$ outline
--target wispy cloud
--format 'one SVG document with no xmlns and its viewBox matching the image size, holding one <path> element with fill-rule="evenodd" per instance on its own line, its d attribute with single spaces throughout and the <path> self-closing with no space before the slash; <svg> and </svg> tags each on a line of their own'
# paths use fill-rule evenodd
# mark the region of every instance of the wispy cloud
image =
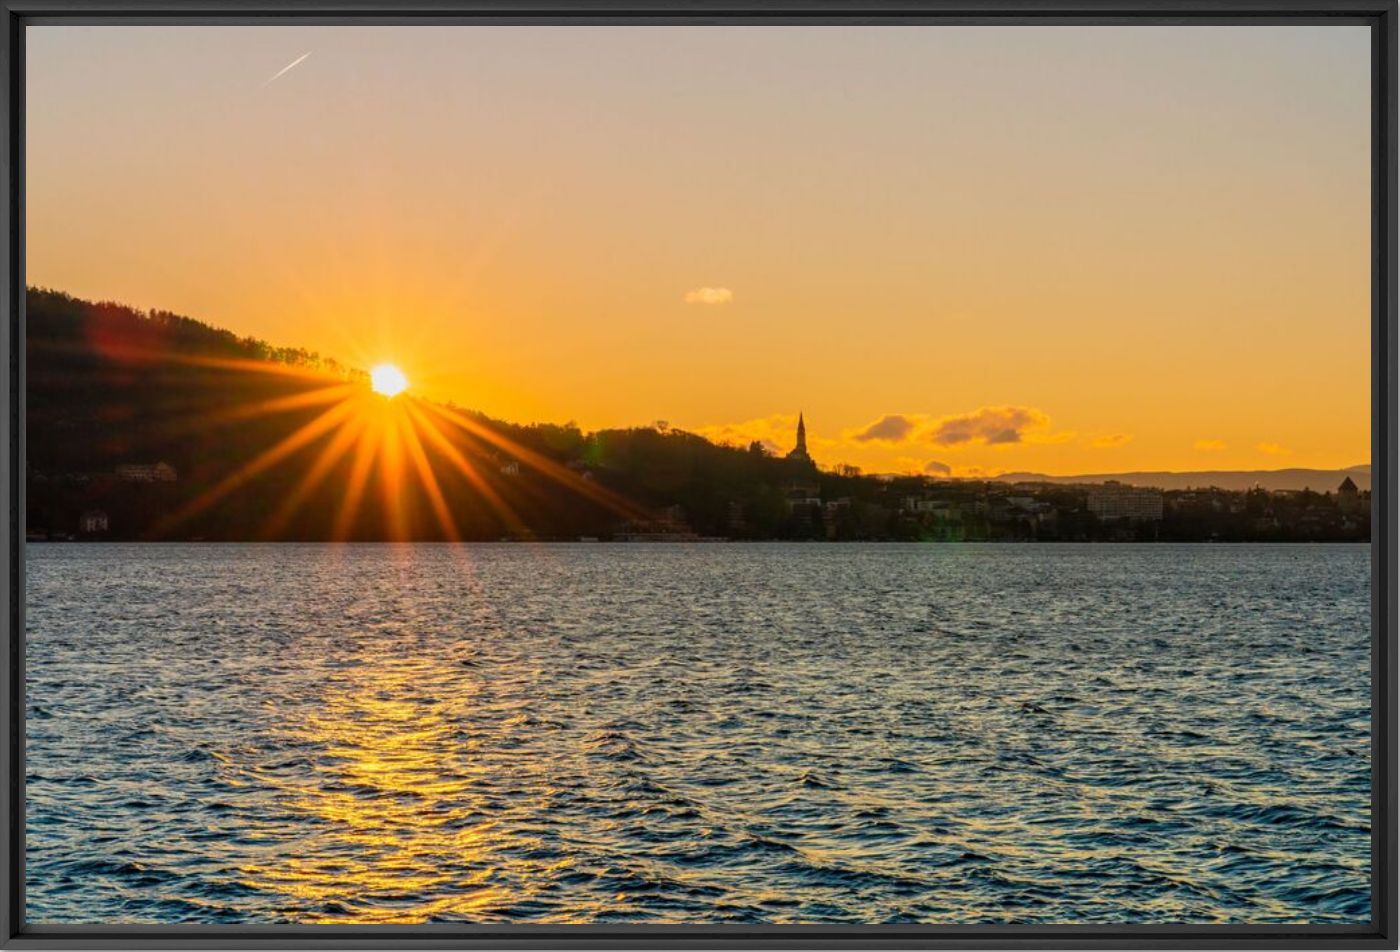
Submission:
<svg viewBox="0 0 1400 952">
<path fill-rule="evenodd" d="M 311 55 L 310 51 L 302 54 L 269 78 L 261 85 L 263 89 L 302 63 Z"/>
<path fill-rule="evenodd" d="M 1219 451 L 1224 450 L 1228 447 L 1225 441 L 1218 439 L 1199 439 L 1194 444 L 1194 449 L 1202 451 Z"/>
<path fill-rule="evenodd" d="M 732 290 L 726 287 L 710 287 L 706 286 L 687 291 L 684 297 L 685 303 L 690 304 L 713 305 L 721 305 L 731 303 L 734 297 Z"/>
<path fill-rule="evenodd" d="M 916 420 L 901 414 L 888 414 L 860 430 L 850 434 L 851 439 L 860 442 L 880 441 L 893 443 L 906 439 L 916 429 Z"/>
<path fill-rule="evenodd" d="M 1111 448 L 1121 446 L 1131 441 L 1133 437 L 1133 434 L 1121 433 L 1102 435 L 1092 438 L 1089 445 L 1094 448 Z"/>
<path fill-rule="evenodd" d="M 1262 442 L 1257 445 L 1257 449 L 1261 452 L 1270 455 L 1287 455 L 1292 451 L 1276 442 Z"/>
</svg>

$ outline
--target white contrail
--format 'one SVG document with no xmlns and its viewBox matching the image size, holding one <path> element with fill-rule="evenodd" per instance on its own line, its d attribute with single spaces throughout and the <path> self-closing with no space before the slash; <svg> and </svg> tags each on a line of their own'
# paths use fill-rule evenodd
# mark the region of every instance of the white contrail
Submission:
<svg viewBox="0 0 1400 952">
<path fill-rule="evenodd" d="M 297 66 L 309 57 L 310 50 L 297 58 L 268 79 L 261 85 L 264 88 Z"/>
</svg>

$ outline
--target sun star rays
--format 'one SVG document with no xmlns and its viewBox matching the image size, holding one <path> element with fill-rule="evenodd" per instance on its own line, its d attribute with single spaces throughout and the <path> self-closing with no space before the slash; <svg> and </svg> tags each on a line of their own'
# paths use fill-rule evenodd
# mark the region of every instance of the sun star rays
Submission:
<svg viewBox="0 0 1400 952">
<path fill-rule="evenodd" d="M 529 473 L 563 487 L 582 500 L 627 520 L 646 516 L 645 509 L 574 470 L 510 438 L 480 420 L 405 392 L 407 381 L 393 365 L 380 365 L 371 381 L 348 382 L 338 379 L 295 393 L 255 399 L 205 415 L 202 420 L 181 419 L 169 425 L 211 427 L 291 416 L 296 425 L 260 452 L 238 464 L 159 523 L 154 536 L 167 537 L 185 529 L 222 500 L 272 473 L 286 470 L 287 486 L 252 533 L 259 539 L 272 540 L 296 535 L 299 515 L 317 500 L 328 501 L 329 538 L 338 541 L 369 537 L 402 542 L 425 536 L 458 543 L 465 537 L 457 515 L 465 507 L 489 511 L 508 537 L 531 537 L 519 503 L 507 499 L 492 468 L 489 477 L 482 463 L 509 459 Z M 378 509 L 379 527 L 367 529 L 366 511 Z M 528 479 L 515 493 L 531 498 Z"/>
</svg>

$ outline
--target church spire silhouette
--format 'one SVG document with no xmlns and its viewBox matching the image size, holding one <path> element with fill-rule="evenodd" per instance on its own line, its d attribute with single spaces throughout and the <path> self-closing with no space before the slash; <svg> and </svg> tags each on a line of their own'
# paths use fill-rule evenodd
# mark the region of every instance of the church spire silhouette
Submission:
<svg viewBox="0 0 1400 952">
<path fill-rule="evenodd" d="M 803 415 L 800 411 L 796 434 L 796 444 L 793 450 L 787 454 L 787 459 L 808 462 L 812 461 L 807 449 L 806 441 L 805 422 Z"/>
</svg>

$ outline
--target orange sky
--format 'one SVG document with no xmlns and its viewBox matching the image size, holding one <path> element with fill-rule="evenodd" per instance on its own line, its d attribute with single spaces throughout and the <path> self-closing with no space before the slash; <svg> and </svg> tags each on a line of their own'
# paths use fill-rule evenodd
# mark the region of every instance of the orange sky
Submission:
<svg viewBox="0 0 1400 952">
<path fill-rule="evenodd" d="M 356 364 L 398 361 L 418 391 L 513 420 L 574 420 L 586 428 L 665 421 L 718 438 L 767 438 L 787 450 L 798 409 L 806 412 L 812 453 L 824 466 L 849 461 L 870 471 L 1037 472 L 1340 467 L 1369 461 L 1369 36 L 1363 27 L 135 27 L 28 27 L 27 281 L 79 295 L 178 311 L 240 332 L 317 350 Z"/>
</svg>

